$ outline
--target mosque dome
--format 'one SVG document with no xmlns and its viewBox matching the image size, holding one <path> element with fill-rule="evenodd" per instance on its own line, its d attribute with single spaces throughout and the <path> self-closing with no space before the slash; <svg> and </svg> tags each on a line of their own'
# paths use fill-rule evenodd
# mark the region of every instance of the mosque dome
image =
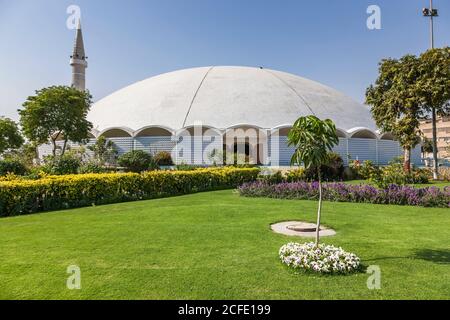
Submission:
<svg viewBox="0 0 450 320">
<path fill-rule="evenodd" d="M 131 134 L 149 126 L 155 126 L 167 129 L 173 132 L 200 123 L 205 126 L 220 129 L 225 129 L 247 124 L 258 128 L 271 129 L 291 125 L 301 116 L 314 115 L 323 119 L 328 118 L 333 120 L 339 129 L 348 133 L 363 128 L 374 132 L 376 128 L 368 107 L 358 103 L 340 92 L 324 85 L 292 74 L 263 68 L 222 66 L 218 67 L 204 67 L 181 70 L 160 75 L 135 83 L 108 96 L 93 105 L 88 118 L 98 133 L 115 128 L 122 128 Z"/>
</svg>

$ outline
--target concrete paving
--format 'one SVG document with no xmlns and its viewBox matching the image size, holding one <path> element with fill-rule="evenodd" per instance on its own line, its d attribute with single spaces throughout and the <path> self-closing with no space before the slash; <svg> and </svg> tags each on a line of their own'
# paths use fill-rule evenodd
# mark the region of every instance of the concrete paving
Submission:
<svg viewBox="0 0 450 320">
<path fill-rule="evenodd" d="M 294 236 L 310 238 L 314 238 L 316 235 L 316 224 L 298 221 L 289 221 L 287 222 L 283 222 L 271 225 L 271 230 L 277 233 L 290 236 Z M 335 230 L 322 226 L 321 225 L 320 237 L 327 237 L 336 235 Z M 303 230 L 305 231 L 298 231 Z"/>
</svg>

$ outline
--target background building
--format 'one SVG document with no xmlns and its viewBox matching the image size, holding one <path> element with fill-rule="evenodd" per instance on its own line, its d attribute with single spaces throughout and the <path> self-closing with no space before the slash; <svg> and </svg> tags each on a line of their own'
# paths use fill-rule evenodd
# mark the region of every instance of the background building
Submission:
<svg viewBox="0 0 450 320">
<path fill-rule="evenodd" d="M 100 135 L 114 142 L 120 155 L 132 150 L 143 150 L 150 153 L 165 151 L 171 152 L 174 162 L 201 165 L 211 164 L 210 153 L 238 153 L 251 157 L 255 163 L 272 166 L 288 166 L 294 149 L 287 145 L 288 131 L 300 116 L 315 115 L 322 119 L 332 119 L 337 126 L 340 142 L 334 151 L 340 154 L 346 165 L 352 160 L 370 160 L 377 165 L 386 165 L 394 158 L 403 155 L 403 150 L 391 134 L 379 134 L 367 106 L 361 105 L 345 95 L 325 85 L 291 74 L 259 67 L 211 66 L 170 72 L 135 83 L 108 96 L 94 104 L 88 118 L 95 126 L 89 144 L 93 144 Z M 85 80 L 86 59 L 81 30 L 79 26 L 71 59 L 74 87 L 84 90 Z M 419 147 L 412 151 L 412 164 L 421 165 L 421 153 Z M 40 151 L 41 156 L 51 153 L 50 146 L 41 146 Z"/>
<path fill-rule="evenodd" d="M 450 117 L 438 118 L 437 125 L 437 133 L 438 157 L 444 159 L 450 159 Z M 426 138 L 432 140 L 433 136 L 432 131 L 432 120 L 421 121 L 421 130 Z M 432 157 L 432 154 L 428 154 L 427 157 Z"/>
</svg>

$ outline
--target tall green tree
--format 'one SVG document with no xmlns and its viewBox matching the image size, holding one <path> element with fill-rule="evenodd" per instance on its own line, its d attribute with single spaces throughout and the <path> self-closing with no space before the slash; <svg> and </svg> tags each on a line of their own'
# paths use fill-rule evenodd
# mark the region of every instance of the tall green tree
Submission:
<svg viewBox="0 0 450 320">
<path fill-rule="evenodd" d="M 20 148 L 24 142 L 24 140 L 16 123 L 12 120 L 4 117 L 0 117 L 0 154 L 1 154 L 10 149 Z"/>
<path fill-rule="evenodd" d="M 57 142 L 59 140 L 65 141 L 61 152 L 62 156 L 66 150 L 68 141 L 79 143 L 83 143 L 87 141 L 92 125 L 87 119 L 87 115 L 90 109 L 92 101 L 89 92 L 80 91 L 74 88 L 65 86 L 54 86 L 36 91 L 36 95 L 28 97 L 27 101 L 23 105 L 23 109 L 19 110 L 21 126 L 26 137 L 31 141 L 37 144 L 43 144 L 51 141 L 53 148 L 53 156 L 56 156 Z"/>
<path fill-rule="evenodd" d="M 421 105 L 427 114 L 430 114 L 432 121 L 434 170 L 433 171 L 434 179 L 439 179 L 438 160 L 437 135 L 437 116 L 445 117 L 450 115 L 450 47 L 445 47 L 436 49 L 429 50 L 420 56 L 420 76 L 416 85 L 417 95 L 419 96 Z"/>
<path fill-rule="evenodd" d="M 288 136 L 288 145 L 296 148 L 291 160 L 291 165 L 299 165 L 303 163 L 306 169 L 314 167 L 317 168 L 318 181 L 319 185 L 319 201 L 317 217 L 316 236 L 316 246 L 319 246 L 320 236 L 321 213 L 322 207 L 322 195 L 321 166 L 329 162 L 328 155 L 333 147 L 339 144 L 339 140 L 335 124 L 330 120 L 321 120 L 314 116 L 300 117 L 295 123 Z"/>
<path fill-rule="evenodd" d="M 399 60 L 393 59 L 384 59 L 380 64 L 379 71 L 379 75 L 375 83 L 368 88 L 366 92 L 366 103 L 372 107 L 371 111 L 377 125 L 383 132 L 389 132 L 393 133 L 400 143 L 404 150 L 404 167 L 405 171 L 409 172 L 411 168 L 411 151 L 420 141 L 420 118 L 423 118 L 424 113 L 420 106 L 420 101 L 417 93 L 416 84 L 420 76 L 420 64 L 418 58 L 412 55 L 406 55 Z"/>
</svg>

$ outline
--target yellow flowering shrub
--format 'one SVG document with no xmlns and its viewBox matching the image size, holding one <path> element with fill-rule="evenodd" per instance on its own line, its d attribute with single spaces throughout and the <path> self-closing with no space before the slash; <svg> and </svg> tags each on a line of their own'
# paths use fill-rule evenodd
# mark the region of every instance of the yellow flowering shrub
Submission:
<svg viewBox="0 0 450 320">
<path fill-rule="evenodd" d="M 204 191 L 216 190 L 236 187 L 244 183 L 256 180 L 260 170 L 256 168 L 229 168 L 209 168 L 192 171 L 153 171 L 140 174 L 132 173 L 92 174 L 55 176 L 48 176 L 38 180 L 22 180 L 0 181 L 0 216 L 11 216 L 46 211 L 121 202 L 172 196 Z"/>
</svg>

